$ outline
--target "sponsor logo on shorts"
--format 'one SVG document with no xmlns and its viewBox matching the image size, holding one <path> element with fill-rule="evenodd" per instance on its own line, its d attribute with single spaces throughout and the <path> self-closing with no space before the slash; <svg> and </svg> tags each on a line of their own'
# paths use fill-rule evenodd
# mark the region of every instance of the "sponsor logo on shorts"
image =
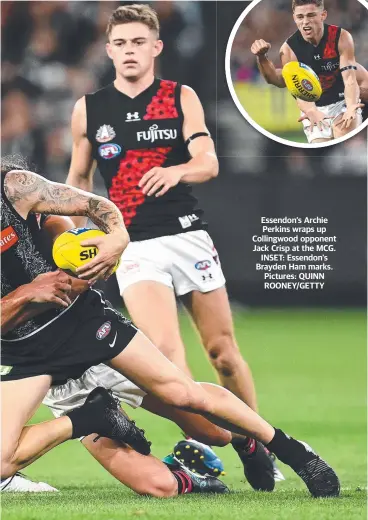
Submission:
<svg viewBox="0 0 368 520">
<path fill-rule="evenodd" d="M 12 226 L 8 226 L 8 227 L 1 231 L 1 235 L 0 242 L 1 253 L 5 252 L 6 251 L 18 242 L 19 238 L 14 229 Z"/>
<path fill-rule="evenodd" d="M 113 139 L 116 135 L 116 134 L 112 126 L 108 125 L 104 124 L 106 125 L 103 125 L 98 129 L 95 137 L 97 142 L 105 143 Z"/>
<path fill-rule="evenodd" d="M 195 264 L 195 268 L 198 270 L 206 270 L 210 268 L 212 264 L 211 261 L 212 260 L 202 260 L 204 261 L 200 261 Z"/>
<path fill-rule="evenodd" d="M 203 274 L 202 277 L 202 281 L 205 283 L 213 280 L 214 278 L 212 274 L 210 273 L 206 274 Z"/>
<path fill-rule="evenodd" d="M 126 260 L 122 260 L 122 268 L 123 272 L 133 271 L 138 271 L 140 267 L 140 263 L 139 265 L 138 261 Z"/>
<path fill-rule="evenodd" d="M 3 376 L 8 375 L 10 373 L 13 368 L 13 366 L 0 365 L 0 375 Z"/>
<path fill-rule="evenodd" d="M 106 322 L 102 325 L 99 328 L 96 333 L 96 337 L 98 340 L 102 340 L 108 336 L 111 331 L 111 322 L 109 321 L 107 322 Z"/>
<path fill-rule="evenodd" d="M 99 155 L 104 159 L 108 159 L 106 160 L 112 159 L 121 154 L 121 147 L 118 145 L 114 143 L 108 143 L 110 144 L 105 144 L 101 145 L 98 149 Z"/>
<path fill-rule="evenodd" d="M 305 79 L 304 78 L 301 82 L 302 85 L 306 90 L 310 91 L 309 92 L 313 90 L 313 86 L 309 80 Z"/>
</svg>

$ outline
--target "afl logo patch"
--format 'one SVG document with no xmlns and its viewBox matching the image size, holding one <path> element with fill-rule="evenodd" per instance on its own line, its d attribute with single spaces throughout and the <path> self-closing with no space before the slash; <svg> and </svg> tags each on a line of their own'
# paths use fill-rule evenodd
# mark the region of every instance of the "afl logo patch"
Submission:
<svg viewBox="0 0 368 520">
<path fill-rule="evenodd" d="M 195 268 L 198 270 L 206 270 L 210 268 L 211 266 L 211 261 L 209 260 L 202 260 L 204 261 L 200 261 L 195 264 Z"/>
<path fill-rule="evenodd" d="M 96 333 L 96 336 L 97 340 L 102 340 L 108 336 L 111 331 L 111 322 L 107 321 L 109 322 L 106 322 L 102 325 L 99 328 Z"/>
<path fill-rule="evenodd" d="M 302 86 L 309 92 L 313 91 L 313 86 L 311 82 L 305 79 L 304 78 L 301 82 Z"/>
<path fill-rule="evenodd" d="M 121 147 L 118 145 L 114 143 L 108 143 L 110 144 L 105 144 L 101 145 L 98 149 L 99 155 L 104 159 L 112 159 L 119 155 L 121 152 Z"/>
</svg>

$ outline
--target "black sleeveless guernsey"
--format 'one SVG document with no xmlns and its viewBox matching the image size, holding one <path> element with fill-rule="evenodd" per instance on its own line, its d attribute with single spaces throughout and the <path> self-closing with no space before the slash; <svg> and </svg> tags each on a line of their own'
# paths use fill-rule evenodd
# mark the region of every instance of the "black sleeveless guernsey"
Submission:
<svg viewBox="0 0 368 520">
<path fill-rule="evenodd" d="M 196 208 L 198 202 L 192 194 L 190 185 L 180 182 L 161 197 L 145 196 L 138 185 L 143 175 L 154 167 L 169 167 L 188 162 L 190 157 L 182 135 L 183 117 L 180 100 L 181 86 L 174 82 L 156 78 L 151 86 L 133 99 L 117 90 L 113 84 L 86 96 L 87 124 L 87 136 L 93 148 L 93 156 L 96 160 L 110 198 L 121 210 L 132 241 L 148 239 L 202 229 L 206 227 L 201 218 L 203 212 Z"/>
<path fill-rule="evenodd" d="M 298 61 L 310 66 L 318 76 L 320 80 L 323 91 L 321 98 L 316 103 L 317 106 L 324 106 L 338 102 L 344 99 L 344 83 L 340 69 L 340 56 L 338 48 L 339 39 L 341 34 L 341 28 L 333 25 L 325 24 L 323 36 L 318 46 L 316 47 L 304 40 L 299 30 L 294 33 L 287 41 L 287 43 L 293 51 L 297 57 Z"/>
</svg>

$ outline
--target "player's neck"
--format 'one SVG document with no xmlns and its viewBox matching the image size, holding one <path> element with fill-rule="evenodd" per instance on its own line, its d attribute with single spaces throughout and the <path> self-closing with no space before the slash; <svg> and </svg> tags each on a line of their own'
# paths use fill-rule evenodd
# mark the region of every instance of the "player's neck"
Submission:
<svg viewBox="0 0 368 520">
<path fill-rule="evenodd" d="M 153 72 L 152 72 L 139 79 L 135 81 L 130 81 L 122 77 L 117 75 L 114 84 L 115 88 L 129 97 L 134 98 L 151 86 L 155 78 Z"/>
</svg>

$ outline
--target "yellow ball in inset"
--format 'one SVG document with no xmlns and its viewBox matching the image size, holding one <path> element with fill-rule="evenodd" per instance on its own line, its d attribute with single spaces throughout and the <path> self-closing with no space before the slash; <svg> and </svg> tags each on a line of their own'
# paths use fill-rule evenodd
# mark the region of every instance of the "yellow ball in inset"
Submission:
<svg viewBox="0 0 368 520">
<path fill-rule="evenodd" d="M 300 62 L 289 62 L 283 67 L 282 74 L 287 88 L 293 96 L 302 100 L 311 102 L 315 102 L 319 100 L 323 92 L 320 81 L 316 73 L 308 66 Z"/>
</svg>

